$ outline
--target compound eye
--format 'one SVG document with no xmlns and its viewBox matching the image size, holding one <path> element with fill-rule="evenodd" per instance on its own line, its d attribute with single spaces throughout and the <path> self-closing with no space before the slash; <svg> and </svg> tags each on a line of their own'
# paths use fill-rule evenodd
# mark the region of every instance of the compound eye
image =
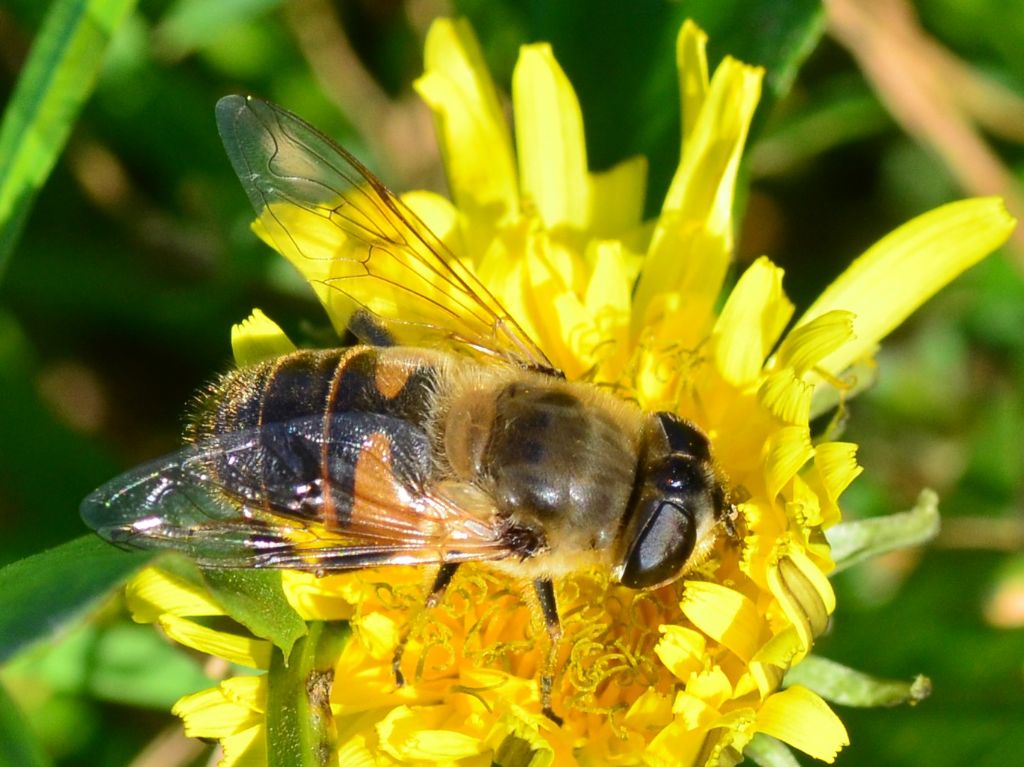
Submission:
<svg viewBox="0 0 1024 767">
<path fill-rule="evenodd" d="M 672 454 L 653 465 L 649 479 L 661 490 L 667 494 L 677 494 L 684 493 L 703 487 L 707 482 L 705 475 L 697 461 L 688 456 L 677 454 Z"/>
<path fill-rule="evenodd" d="M 708 438 L 697 426 L 669 412 L 658 412 L 656 415 L 664 430 L 672 453 L 684 453 L 701 460 L 710 460 L 710 446 Z"/>
<path fill-rule="evenodd" d="M 669 581 L 678 575 L 695 547 L 696 527 L 691 513 L 674 501 L 657 499 L 647 505 L 645 511 L 646 517 L 625 557 L 621 579 L 623 585 L 636 589 L 649 589 Z"/>
</svg>

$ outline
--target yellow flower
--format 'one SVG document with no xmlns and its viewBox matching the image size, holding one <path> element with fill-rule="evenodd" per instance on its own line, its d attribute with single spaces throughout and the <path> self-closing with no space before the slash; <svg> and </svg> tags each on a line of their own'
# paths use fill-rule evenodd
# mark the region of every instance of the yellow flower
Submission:
<svg viewBox="0 0 1024 767">
<path fill-rule="evenodd" d="M 581 113 L 574 91 L 546 44 L 523 46 L 512 80 L 515 142 L 472 32 L 464 23 L 436 21 L 426 43 L 426 71 L 416 86 L 436 117 L 453 200 L 418 191 L 403 198 L 476 274 L 568 377 L 614 388 L 647 408 L 675 411 L 703 427 L 732 486 L 741 489 L 737 541 L 722 541 L 705 562 L 677 583 L 649 592 L 633 592 L 596 573 L 570 577 L 555 585 L 564 624 L 553 703 L 566 722 L 559 727 L 541 715 L 537 681 L 547 640 L 521 585 L 482 566 L 463 565 L 441 605 L 416 622 L 428 583 L 420 570 L 396 567 L 323 577 L 287 572 L 284 591 L 297 612 L 307 621 L 348 621 L 353 634 L 331 663 L 329 743 L 340 765 L 483 765 L 734 764 L 757 732 L 769 735 L 827 762 L 848 742 L 843 724 L 819 696 L 803 686 L 782 686 L 784 674 L 808 654 L 836 605 L 827 576 L 833 565 L 823 532 L 840 520 L 839 496 L 860 471 L 852 443 L 812 440 L 808 420 L 856 389 L 850 371 L 870 362 L 878 342 L 933 293 L 1003 242 L 1015 224 L 997 199 L 977 199 L 948 205 L 909 222 L 866 252 L 794 323 L 779 268 L 763 257 L 751 264 L 722 299 L 733 246 L 733 198 L 740 156 L 759 94 L 762 71 L 726 57 L 709 79 L 703 32 L 685 23 L 676 44 L 683 128 L 679 166 L 656 220 L 642 221 L 646 163 L 635 157 L 599 175 L 588 171 Z M 188 621 L 222 612 L 207 594 L 150 569 L 131 585 L 138 619 L 157 620 L 174 640 L 256 669 L 268 669 L 270 645 Z M 226 765 L 258 763 L 265 753 L 266 677 L 242 677 L 181 701 L 176 708 L 190 733 L 223 741 Z M 243 365 L 292 348 L 286 336 L 259 312 L 232 333 L 236 360 Z M 413 626 L 402 667 L 409 684 L 397 690 L 390 663 L 403 630 Z M 332 262 L 295 259 L 310 281 L 329 279 Z M 310 231 L 306 252 L 319 252 L 331 242 Z M 346 324 L 328 293 L 320 294 L 337 327 Z"/>
<path fill-rule="evenodd" d="M 168 637 L 181 644 L 239 665 L 265 671 L 270 667 L 271 643 L 239 633 L 214 629 L 192 619 L 224 616 L 225 612 L 202 587 L 183 578 L 156 568 L 147 568 L 131 580 L 126 591 L 127 604 L 136 621 L 157 623 Z M 246 676 L 226 680 L 218 687 L 181 698 L 172 711 L 185 719 L 185 731 L 188 736 L 220 740 L 224 753 L 224 765 L 266 765 L 266 742 L 264 720 L 266 693 L 266 678 L 262 676 Z"/>
</svg>

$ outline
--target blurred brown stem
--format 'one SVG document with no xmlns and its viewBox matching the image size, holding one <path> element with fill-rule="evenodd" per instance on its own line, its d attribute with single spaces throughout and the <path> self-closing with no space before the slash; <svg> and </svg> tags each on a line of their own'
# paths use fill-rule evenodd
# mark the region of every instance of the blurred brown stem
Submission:
<svg viewBox="0 0 1024 767">
<path fill-rule="evenodd" d="M 180 723 L 165 729 L 152 740 L 136 757 L 128 767 L 178 767 L 192 763 L 207 747 L 203 742 L 185 736 Z"/>
<path fill-rule="evenodd" d="M 984 77 L 935 41 L 922 29 L 908 0 L 825 0 L 829 32 L 852 53 L 888 110 L 910 135 L 936 153 L 965 190 L 974 195 L 1002 195 L 1013 214 L 1024 215 L 1024 197 L 1009 170 L 987 144 L 976 126 L 982 125 L 1004 137 L 1019 141 L 1024 139 L 1024 101 Z M 1017 228 L 1011 243 L 1018 266 L 1024 269 L 1024 229 Z"/>
<path fill-rule="evenodd" d="M 937 546 L 950 549 L 967 549 L 976 550 L 1013 552 L 1024 552 L 1024 518 L 1020 517 L 994 519 L 983 517 L 945 517 L 942 522 L 942 528 L 935 542 Z"/>
</svg>

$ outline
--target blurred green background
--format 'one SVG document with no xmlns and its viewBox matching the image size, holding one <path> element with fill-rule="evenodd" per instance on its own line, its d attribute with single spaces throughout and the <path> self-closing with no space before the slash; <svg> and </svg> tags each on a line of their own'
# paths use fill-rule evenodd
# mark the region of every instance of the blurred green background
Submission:
<svg viewBox="0 0 1024 767">
<path fill-rule="evenodd" d="M 650 211 L 666 189 L 679 149 L 673 41 L 682 19 L 692 15 L 708 30 L 713 60 L 727 53 L 768 67 L 766 95 L 745 164 L 737 270 L 764 252 L 787 270 L 786 286 L 799 311 L 862 250 L 900 223 L 943 202 L 979 193 L 1007 193 L 1015 215 L 1024 150 L 1024 4 L 977 0 L 833 2 L 828 14 L 811 1 L 610 2 L 235 0 L 62 1 L 4 0 L 0 4 L 0 102 L 10 105 L 34 40 L 58 45 L 80 33 L 99 76 L 80 113 L 56 119 L 71 130 L 59 159 L 35 200 L 23 197 L 24 227 L 0 229 L 0 564 L 6 564 L 83 534 L 77 506 L 87 492 L 120 470 L 174 449 L 190 395 L 230 363 L 229 328 L 259 305 L 296 338 L 319 338 L 328 327 L 306 286 L 248 230 L 252 211 L 219 145 L 212 106 L 223 94 L 254 93 L 285 105 L 349 147 L 397 190 L 444 187 L 429 117 L 409 88 L 421 67 L 423 37 L 432 17 L 458 12 L 472 20 L 498 83 L 507 88 L 519 44 L 548 39 L 581 97 L 593 169 L 642 151 L 651 159 Z M 853 740 L 840 765 L 1008 765 L 1024 755 L 1024 238 L 1019 237 L 933 300 L 885 345 L 878 385 L 853 403 L 846 438 L 860 443 L 865 472 L 844 497 L 849 518 L 883 515 L 912 506 L 921 487 L 934 487 L 941 496 L 944 530 L 928 549 L 886 556 L 838 576 L 839 608 L 819 653 L 880 676 L 906 679 L 923 672 L 934 681 L 933 697 L 914 708 L 839 710 Z M 114 599 L 86 625 L 63 626 L 54 638 L 18 654 L 0 676 L 0 740 L 19 731 L 0 763 L 152 766 L 208 763 L 209 751 L 183 742 L 168 707 L 179 695 L 206 686 L 201 661 L 126 620 Z"/>
</svg>

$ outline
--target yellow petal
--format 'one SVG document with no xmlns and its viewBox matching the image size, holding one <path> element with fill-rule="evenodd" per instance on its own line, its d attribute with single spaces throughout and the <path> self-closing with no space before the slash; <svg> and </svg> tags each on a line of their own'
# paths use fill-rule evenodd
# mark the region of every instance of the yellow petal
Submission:
<svg viewBox="0 0 1024 767">
<path fill-rule="evenodd" d="M 838 508 L 835 504 L 828 501 L 827 494 L 821 489 L 820 480 L 820 471 L 816 470 L 806 474 L 808 481 L 801 475 L 795 476 L 786 493 L 786 513 L 797 525 L 806 530 L 813 527 L 820 527 L 826 524 L 826 517 L 831 517 L 833 509 L 838 516 Z M 839 520 L 831 520 L 832 524 Z M 823 504 L 828 508 L 822 509 Z"/>
<path fill-rule="evenodd" d="M 291 607 L 305 620 L 333 621 L 338 620 L 349 620 L 354 614 L 353 603 L 346 599 L 339 584 L 334 583 L 331 577 L 318 577 L 313 573 L 290 570 L 286 570 L 281 573 L 282 587 Z"/>
<path fill-rule="evenodd" d="M 292 352 L 296 348 L 281 328 L 271 320 L 259 309 L 254 309 L 250 316 L 241 322 L 232 326 L 231 341 L 234 359 L 237 367 L 243 367 Z"/>
<path fill-rule="evenodd" d="M 587 271 L 586 264 L 577 249 L 567 242 L 565 238 L 546 232 L 537 231 L 530 241 L 527 256 L 544 261 L 545 268 L 536 275 L 530 275 L 533 282 L 531 287 L 536 288 L 552 283 L 576 296 L 583 296 L 587 286 Z"/>
<path fill-rule="evenodd" d="M 777 267 L 762 256 L 744 272 L 730 294 L 715 326 L 713 339 L 717 366 L 726 380 L 738 386 L 758 378 L 768 354 L 790 318 L 793 308 L 783 291 L 782 284 L 783 270 Z"/>
<path fill-rule="evenodd" d="M 805 464 L 814 457 L 814 449 L 811 443 L 809 431 L 806 425 L 785 426 L 774 433 L 765 447 L 766 455 L 764 464 L 765 480 L 769 499 L 774 500 L 781 490 Z"/>
<path fill-rule="evenodd" d="M 463 20 L 439 19 L 432 24 L 425 43 L 425 74 L 415 82 L 415 88 L 434 113 L 449 185 L 456 205 L 464 213 L 471 227 L 484 221 L 484 229 L 495 226 L 502 218 L 518 215 L 518 186 L 510 132 L 494 85 L 471 27 Z M 472 245 L 475 253 L 487 235 L 485 230 Z"/>
<path fill-rule="evenodd" d="M 704 727 L 692 728 L 687 718 L 680 716 L 661 730 L 652 740 L 643 754 L 643 764 L 652 767 L 693 767 L 706 764 L 705 760 L 699 758 L 703 753 L 708 734 Z M 713 716 L 712 712 L 706 717 L 710 720 Z"/>
<path fill-rule="evenodd" d="M 624 718 L 624 724 L 636 730 L 659 729 L 664 726 L 671 720 L 673 703 L 672 697 L 659 693 L 653 689 L 647 689 L 635 700 L 628 710 Z"/>
<path fill-rule="evenodd" d="M 189 620 L 169 615 L 162 615 L 159 620 L 159 624 L 169 638 L 176 642 L 204 653 L 210 654 L 247 667 L 258 669 L 269 669 L 271 649 L 270 642 L 212 629 Z"/>
<path fill-rule="evenodd" d="M 184 719 L 185 734 L 195 737 L 220 740 L 224 754 L 217 767 L 264 767 L 267 763 L 265 718 L 266 676 L 232 678 L 224 681 L 218 688 L 179 700 L 171 711 Z"/>
<path fill-rule="evenodd" d="M 184 719 L 185 734 L 191 737 L 222 738 L 235 732 L 241 727 L 251 726 L 253 719 L 253 712 L 226 699 L 219 687 L 206 690 L 181 698 L 172 709 L 172 713 Z"/>
<path fill-rule="evenodd" d="M 691 730 L 697 730 L 715 718 L 717 711 L 699 696 L 691 694 L 685 691 L 680 691 L 676 696 L 673 702 L 672 712 Z"/>
<path fill-rule="evenodd" d="M 836 598 L 830 582 L 820 565 L 811 560 L 804 551 L 796 547 L 791 547 L 787 557 L 793 563 L 813 589 L 815 593 L 822 602 L 826 613 L 831 614 L 836 608 Z"/>
<path fill-rule="evenodd" d="M 216 767 L 264 767 L 267 763 L 267 731 L 265 725 L 261 724 L 226 737 L 220 740 L 224 755 Z"/>
<path fill-rule="evenodd" d="M 797 378 L 792 369 L 785 367 L 768 375 L 759 388 L 758 395 L 761 404 L 778 419 L 788 424 L 805 426 L 808 422 L 814 387 L 809 383 Z"/>
<path fill-rule="evenodd" d="M 590 174 L 590 204 L 588 215 L 587 229 L 590 236 L 600 238 L 612 238 L 621 236 L 641 225 L 647 181 L 647 159 L 641 155 L 621 162 L 604 172 Z"/>
<path fill-rule="evenodd" d="M 771 591 L 800 635 L 805 652 L 809 651 L 815 638 L 823 632 L 827 626 L 829 616 L 835 608 L 835 597 L 828 580 L 816 565 L 793 546 L 788 554 L 779 558 L 776 564 L 768 569 L 768 584 Z"/>
<path fill-rule="evenodd" d="M 624 250 L 620 241 L 612 240 L 593 243 L 593 270 L 585 293 L 584 304 L 588 313 L 593 316 L 606 311 L 611 311 L 625 318 L 630 310 L 632 286 L 640 264 Z"/>
<path fill-rule="evenodd" d="M 517 148 L 523 196 L 532 202 L 547 229 L 565 226 L 580 229 L 584 228 L 589 217 L 589 185 L 582 117 L 578 101 L 570 83 L 555 59 L 549 45 L 544 43 L 523 46 L 513 73 L 512 88 Z"/>
<path fill-rule="evenodd" d="M 774 636 L 759 650 L 749 664 L 750 673 L 763 699 L 778 689 L 784 675 L 795 659 L 804 654 L 802 641 L 796 629 L 791 626 Z"/>
<path fill-rule="evenodd" d="M 843 723 L 820 697 L 803 686 L 793 686 L 768 698 L 757 711 L 756 722 L 757 730 L 783 741 L 817 759 L 831 763 L 842 748 L 850 743 Z"/>
<path fill-rule="evenodd" d="M 357 619 L 351 623 L 357 635 L 372 656 L 381 658 L 388 657 L 393 657 L 395 648 L 398 644 L 400 631 L 394 620 L 380 613 L 372 612 Z"/>
<path fill-rule="evenodd" d="M 463 257 L 465 248 L 460 238 L 459 221 L 466 220 L 464 216 L 460 218 L 459 212 L 449 200 L 436 193 L 423 190 L 414 190 L 400 195 L 401 199 L 448 248 L 459 257 Z"/>
<path fill-rule="evenodd" d="M 693 675 L 686 685 L 686 693 L 699 698 L 716 708 L 720 706 L 726 701 L 733 697 L 734 690 L 729 678 L 720 667 L 716 666 L 708 670 Z M 679 711 L 679 700 L 673 710 Z"/>
<path fill-rule="evenodd" d="M 434 728 L 436 718 L 429 708 L 412 708 L 407 705 L 393 708 L 377 726 L 382 750 L 393 758 L 403 761 L 421 760 L 435 762 L 448 763 L 478 755 L 486 749 L 479 738 L 456 730 Z"/>
<path fill-rule="evenodd" d="M 706 746 L 711 754 L 704 765 L 721 765 L 734 764 L 740 760 L 742 754 L 756 733 L 753 728 L 755 719 L 755 709 L 748 707 L 743 707 L 722 715 L 715 723 L 716 728 L 708 733 L 708 741 Z"/>
<path fill-rule="evenodd" d="M 570 283 L 583 270 L 580 264 L 576 264 L 574 255 L 561 248 L 544 232 L 538 232 L 532 239 L 524 257 L 519 258 L 525 269 L 521 273 L 525 280 L 522 286 L 522 304 L 536 331 L 534 338 L 556 366 L 570 378 L 578 377 L 585 368 L 581 358 L 580 342 L 584 337 L 579 334 L 590 327 L 589 316 Z"/>
<path fill-rule="evenodd" d="M 487 765 L 493 763 L 515 765 L 526 767 L 551 767 L 562 763 L 557 760 L 551 744 L 541 732 L 540 717 L 513 703 L 509 704 L 498 721 L 484 739 L 486 746 L 495 753 L 482 764 Z M 533 753 L 527 758 L 528 751 Z"/>
<path fill-rule="evenodd" d="M 184 720 L 185 732 L 190 737 L 213 738 L 220 739 L 262 723 L 260 715 L 265 709 L 266 689 L 266 676 L 237 677 L 227 680 L 217 687 L 183 697 L 172 707 L 172 713 Z"/>
<path fill-rule="evenodd" d="M 779 366 L 792 368 L 796 376 L 802 376 L 823 358 L 854 338 L 855 315 L 849 311 L 833 310 L 820 315 L 811 321 L 796 328 L 786 336 L 780 345 L 776 360 Z"/>
<path fill-rule="evenodd" d="M 372 736 L 364 732 L 354 734 L 346 740 L 337 744 L 336 749 L 336 764 L 346 767 L 378 767 L 379 762 L 375 754 L 375 750 L 370 743 Z"/>
<path fill-rule="evenodd" d="M 148 623 L 157 620 L 161 615 L 186 616 L 204 616 L 225 615 L 224 611 L 202 586 L 190 582 L 155 567 L 146 567 L 128 582 L 126 589 L 126 601 L 134 620 L 141 623 Z"/>
<path fill-rule="evenodd" d="M 677 37 L 676 54 L 680 95 L 682 137 L 681 146 L 685 147 L 693 131 L 705 100 L 708 88 L 708 64 L 706 54 L 707 35 L 690 19 L 686 19 Z"/>
<path fill-rule="evenodd" d="M 632 297 L 632 290 L 640 265 L 640 257 L 624 248 L 621 241 L 615 240 L 590 241 L 584 259 L 593 266 L 583 300 L 583 305 L 587 318 L 577 346 L 585 369 L 595 368 L 596 381 L 621 382 L 623 367 L 628 364 L 630 349 L 627 339 Z"/>
<path fill-rule="evenodd" d="M 833 442 L 819 444 L 815 450 L 815 465 L 820 473 L 823 485 L 829 501 L 835 504 L 841 494 L 849 485 L 864 469 L 856 462 L 857 445 L 853 443 Z"/>
<path fill-rule="evenodd" d="M 336 330 L 340 332 L 344 330 L 351 308 L 342 298 L 339 291 L 330 289 L 326 284 L 339 257 L 345 253 L 346 242 L 334 222 L 317 211 L 310 210 L 290 203 L 275 202 L 260 211 L 257 220 L 253 222 L 252 229 L 264 242 L 287 258 L 313 288 L 328 313 Z"/>
<path fill-rule="evenodd" d="M 636 288 L 631 319 L 631 332 L 635 339 L 654 328 L 659 339 L 670 339 L 681 348 L 693 348 L 705 339 L 714 317 L 714 309 L 729 260 L 721 237 L 707 230 L 702 223 L 689 220 L 674 211 L 660 215 L 651 239 Z"/>
<path fill-rule="evenodd" d="M 493 241 L 477 267 L 477 275 L 523 329 L 526 334 L 540 345 L 554 365 L 564 370 L 565 360 L 558 359 L 556 353 L 547 346 L 542 330 L 557 334 L 561 339 L 561 330 L 558 326 L 546 326 L 552 312 L 550 306 L 534 300 L 534 289 L 531 283 L 524 254 L 529 252 L 534 235 L 529 232 L 528 222 L 524 220 L 518 227 L 505 227 Z M 538 308 L 542 311 L 539 316 L 535 313 Z M 547 236 L 542 232 L 537 236 Z"/>
<path fill-rule="evenodd" d="M 690 131 L 652 239 L 647 260 L 636 291 L 633 335 L 645 324 L 658 319 L 648 315 L 654 296 L 666 291 L 679 291 L 688 303 L 692 301 L 711 306 L 720 292 L 733 249 L 733 229 L 732 212 L 736 179 L 743 146 L 760 93 L 762 69 L 747 66 L 727 57 L 718 67 Z M 692 49 L 703 47 L 699 42 L 686 39 L 681 44 Z M 702 51 L 692 50 L 687 56 L 700 59 Z M 691 116 L 685 115 L 684 128 Z"/>
<path fill-rule="evenodd" d="M 658 627 L 662 635 L 654 650 L 662 662 L 679 680 L 684 681 L 691 675 L 703 667 L 706 642 L 704 635 L 686 627 L 675 625 L 663 625 Z"/>
<path fill-rule="evenodd" d="M 860 359 L 871 354 L 878 343 L 920 305 L 961 273 L 1005 242 L 1016 224 L 999 198 L 977 198 L 949 204 L 919 216 L 883 238 L 857 259 L 814 303 L 797 323 L 798 328 L 832 310 L 845 310 L 857 315 L 854 324 L 855 340 L 845 344 L 818 364 L 835 376 Z"/>
<path fill-rule="evenodd" d="M 684 614 L 696 627 L 719 642 L 746 662 L 752 657 L 760 643 L 762 624 L 756 607 L 750 599 L 738 592 L 716 583 L 697 581 L 687 581 L 681 605 Z"/>
<path fill-rule="evenodd" d="M 710 231 L 725 233 L 731 223 L 733 194 L 740 159 L 750 123 L 759 100 L 763 70 L 726 57 L 717 68 L 688 138 L 685 151 L 664 202 L 664 209 L 681 211 L 689 218 L 708 222 Z"/>
</svg>

